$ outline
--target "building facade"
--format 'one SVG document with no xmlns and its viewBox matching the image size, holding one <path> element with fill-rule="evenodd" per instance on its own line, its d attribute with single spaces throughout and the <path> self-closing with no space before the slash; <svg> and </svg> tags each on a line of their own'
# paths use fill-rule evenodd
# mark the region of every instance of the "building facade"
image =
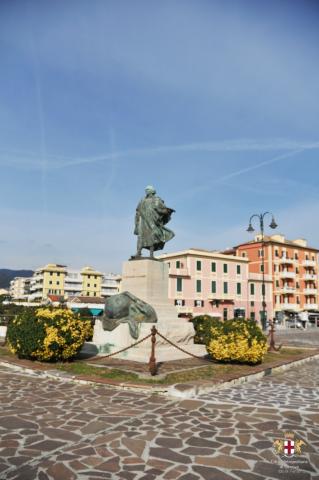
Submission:
<svg viewBox="0 0 319 480">
<path fill-rule="evenodd" d="M 249 259 L 241 256 L 230 255 L 198 249 L 191 249 L 179 252 L 161 255 L 157 257 L 169 265 L 169 298 L 175 305 L 180 314 L 191 315 L 195 316 L 205 314 L 224 319 L 239 317 L 245 318 L 249 317 L 259 320 L 259 313 L 261 309 L 261 278 L 257 275 L 249 276 Z M 272 281 L 267 277 L 266 292 L 268 314 L 272 315 Z"/>
<path fill-rule="evenodd" d="M 30 293 L 27 297 L 29 301 L 40 301 L 49 297 L 49 295 L 53 295 L 66 298 L 76 296 L 94 297 L 98 298 L 105 297 L 118 293 L 120 276 L 112 274 L 104 274 L 90 267 L 85 267 L 81 270 L 68 269 L 66 265 L 49 264 L 36 270 L 33 276 L 30 280 Z"/>
<path fill-rule="evenodd" d="M 281 321 L 286 315 L 304 312 L 317 312 L 319 303 L 318 292 L 318 254 L 319 250 L 308 246 L 306 240 L 302 239 L 292 240 L 288 240 L 282 235 L 264 236 L 264 273 L 271 278 L 273 290 L 273 302 L 274 316 Z M 253 241 L 242 244 L 234 248 L 237 255 L 243 258 L 249 259 L 249 270 L 251 275 L 262 275 L 263 261 L 263 251 L 262 247 L 261 236 L 257 235 Z"/>
<path fill-rule="evenodd" d="M 15 277 L 14 279 L 10 281 L 10 288 L 8 293 L 9 293 L 11 297 L 18 300 L 19 299 L 27 299 L 29 294 L 30 294 L 30 287 L 31 277 Z"/>
</svg>

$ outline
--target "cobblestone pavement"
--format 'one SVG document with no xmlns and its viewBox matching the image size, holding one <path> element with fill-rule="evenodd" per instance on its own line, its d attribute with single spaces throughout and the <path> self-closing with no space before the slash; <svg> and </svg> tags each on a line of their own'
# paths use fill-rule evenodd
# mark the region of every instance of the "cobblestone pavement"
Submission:
<svg viewBox="0 0 319 480">
<path fill-rule="evenodd" d="M 40 378 L 10 371 L 4 367 L 0 368 L 1 391 L 0 432 L 0 478 L 16 480 L 50 479 L 59 480 L 103 480 L 107 479 L 148 480 L 163 479 L 256 480 L 260 479 L 299 480 L 319 480 L 319 421 L 318 386 L 319 374 L 318 361 L 313 360 L 304 365 L 281 374 L 250 383 L 199 396 L 196 400 L 182 400 L 101 386 L 83 385 Z M 283 461 L 273 450 L 273 441 L 284 437 L 287 430 L 306 443 L 302 454 Z"/>
</svg>

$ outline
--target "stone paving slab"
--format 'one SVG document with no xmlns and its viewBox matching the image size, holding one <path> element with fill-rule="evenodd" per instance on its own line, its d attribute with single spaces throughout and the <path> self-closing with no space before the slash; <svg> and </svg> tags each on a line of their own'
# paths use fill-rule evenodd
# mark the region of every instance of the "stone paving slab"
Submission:
<svg viewBox="0 0 319 480">
<path fill-rule="evenodd" d="M 250 383 L 203 395 L 191 400 L 176 400 L 163 396 L 116 389 L 100 385 L 80 385 L 13 372 L 2 366 L 0 370 L 0 478 L 16 480 L 123 479 L 133 480 L 172 479 L 246 480 L 271 479 L 319 480 L 319 416 L 318 399 L 319 361 L 313 360 L 297 368 Z M 273 451 L 273 440 L 283 438 L 284 431 L 290 431 L 306 443 L 302 456 L 294 456 L 296 470 Z"/>
</svg>

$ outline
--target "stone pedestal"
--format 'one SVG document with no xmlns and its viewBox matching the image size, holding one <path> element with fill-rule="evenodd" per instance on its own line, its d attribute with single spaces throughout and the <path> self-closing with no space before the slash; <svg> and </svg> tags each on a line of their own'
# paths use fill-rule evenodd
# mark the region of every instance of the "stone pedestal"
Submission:
<svg viewBox="0 0 319 480">
<path fill-rule="evenodd" d="M 157 324 L 141 323 L 139 333 L 139 339 L 149 334 L 154 324 L 158 331 L 179 346 L 196 355 L 202 356 L 206 354 L 206 348 L 202 345 L 193 345 L 194 331 L 193 325 L 185 319 L 178 317 L 176 309 L 168 300 L 168 265 L 160 261 L 148 259 L 128 261 L 124 263 L 123 268 L 121 291 L 128 291 L 149 304 L 155 309 L 158 320 Z M 102 323 L 98 318 L 94 329 L 93 344 L 100 355 L 112 353 L 136 342 L 130 335 L 128 324 L 122 324 L 111 332 L 103 331 Z M 190 357 L 167 343 L 157 335 L 156 340 L 156 360 L 160 361 L 180 359 Z M 120 358 L 144 362 L 149 360 L 151 348 L 151 341 L 149 340 L 116 356 Z M 87 343 L 86 350 L 90 347 Z"/>
</svg>

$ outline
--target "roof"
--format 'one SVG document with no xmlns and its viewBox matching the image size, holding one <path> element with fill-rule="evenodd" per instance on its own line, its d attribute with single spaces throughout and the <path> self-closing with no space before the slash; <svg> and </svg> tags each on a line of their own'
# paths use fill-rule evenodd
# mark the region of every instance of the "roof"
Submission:
<svg viewBox="0 0 319 480">
<path fill-rule="evenodd" d="M 283 235 L 276 235 L 270 236 L 264 235 L 264 243 L 279 245 L 287 245 L 295 248 L 296 249 L 301 248 L 305 250 L 311 250 L 319 252 L 319 249 L 312 247 L 308 246 L 306 240 L 302 239 L 290 240 L 286 239 Z M 255 239 L 247 242 L 242 243 L 238 245 L 234 246 L 234 249 L 247 245 L 260 244 L 261 242 L 261 234 L 255 236 Z"/>
<path fill-rule="evenodd" d="M 50 295 L 52 294 L 48 295 L 48 298 L 53 302 L 63 302 L 64 300 L 64 296 L 60 295 Z"/>
<path fill-rule="evenodd" d="M 100 304 L 104 304 L 105 302 L 105 298 L 101 297 L 97 297 L 85 296 L 78 295 L 76 296 L 68 296 L 68 302 L 73 303 L 83 303 Z"/>
<path fill-rule="evenodd" d="M 177 257 L 193 256 L 202 257 L 208 257 L 214 259 L 214 258 L 218 259 L 233 260 L 237 262 L 248 263 L 249 259 L 244 257 L 233 255 L 226 255 L 220 251 L 214 250 L 210 250 L 190 248 L 191 249 L 170 253 L 165 253 L 155 257 L 160 260 L 164 260 Z"/>
</svg>

